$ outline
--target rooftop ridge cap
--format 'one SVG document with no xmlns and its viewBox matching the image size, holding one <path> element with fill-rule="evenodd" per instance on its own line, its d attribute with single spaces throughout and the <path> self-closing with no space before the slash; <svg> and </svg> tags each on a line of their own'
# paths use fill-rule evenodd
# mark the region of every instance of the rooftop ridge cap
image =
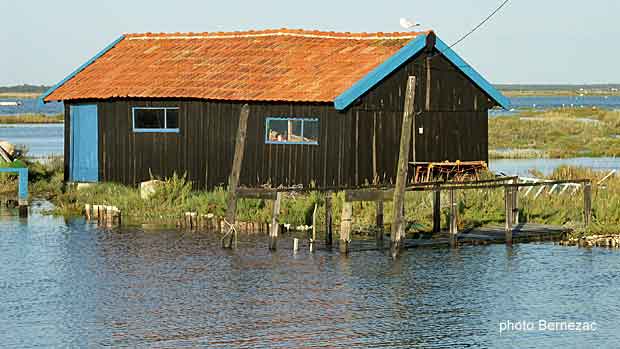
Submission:
<svg viewBox="0 0 620 349">
<path fill-rule="evenodd" d="M 194 39 L 218 39 L 241 38 L 263 37 L 276 36 L 287 36 L 311 38 L 336 39 L 345 40 L 395 40 L 412 39 L 421 35 L 430 33 L 430 31 L 413 32 L 409 34 L 404 32 L 382 33 L 384 32 L 368 33 L 365 32 L 361 33 L 308 31 L 302 30 L 291 31 L 285 29 L 281 30 L 250 31 L 240 32 L 216 32 L 194 33 L 160 33 L 126 34 L 126 40 L 164 40 L 185 39 L 189 40 Z"/>
</svg>

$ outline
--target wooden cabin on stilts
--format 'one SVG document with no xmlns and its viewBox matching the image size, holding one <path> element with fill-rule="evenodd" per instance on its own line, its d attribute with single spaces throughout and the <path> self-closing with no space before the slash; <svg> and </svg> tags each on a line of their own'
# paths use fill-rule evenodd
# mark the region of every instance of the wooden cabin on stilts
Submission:
<svg viewBox="0 0 620 349">
<path fill-rule="evenodd" d="M 362 198 L 376 202 L 377 241 L 383 241 L 384 204 L 394 204 L 390 245 L 395 256 L 404 244 L 404 192 L 410 190 L 417 164 L 479 162 L 488 162 L 488 110 L 495 106 L 508 107 L 508 100 L 431 31 L 396 33 L 345 33 L 282 29 L 244 32 L 124 34 L 43 95 L 44 101 L 63 101 L 65 106 L 65 181 L 70 182 L 115 182 L 134 186 L 154 176 L 164 178 L 184 172 L 197 190 L 210 190 L 219 186 L 229 188 L 228 209 L 225 221 L 228 233 L 222 241 L 224 247 L 233 247 L 236 240 L 236 200 L 244 197 L 268 199 L 274 202 L 268 247 L 275 250 L 280 230 L 280 208 L 288 190 L 325 192 L 325 245 L 330 246 L 333 240 L 332 194 L 338 191 L 350 190 L 341 212 L 339 248 L 344 254 L 349 251 L 353 218 L 351 203 Z M 440 185 L 433 185 L 435 211 L 434 230 L 439 231 Z M 368 194 L 358 191 L 365 188 L 389 188 Z"/>
</svg>

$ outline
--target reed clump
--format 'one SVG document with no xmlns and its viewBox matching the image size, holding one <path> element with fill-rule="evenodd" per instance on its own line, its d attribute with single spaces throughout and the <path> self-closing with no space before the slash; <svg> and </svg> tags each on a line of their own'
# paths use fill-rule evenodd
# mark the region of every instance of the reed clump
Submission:
<svg viewBox="0 0 620 349">
<path fill-rule="evenodd" d="M 55 197 L 53 201 L 56 205 L 54 213 L 64 215 L 79 215 L 85 204 L 113 205 L 122 210 L 125 221 L 145 223 L 178 219 L 184 212 L 210 213 L 221 217 L 225 216 L 227 191 L 223 188 L 217 188 L 211 191 L 193 191 L 191 183 L 183 176 L 176 175 L 164 181 L 153 196 L 145 200 L 141 199 L 139 189 L 112 183 L 104 183 L 80 190 L 71 189 Z M 557 188 L 551 195 L 548 187 L 537 196 L 538 187 L 526 194 L 526 189 L 521 189 L 518 196 L 521 223 L 527 222 L 567 226 L 573 228 L 577 234 L 620 233 L 620 176 L 612 176 L 601 183 L 597 183 L 607 174 L 582 168 L 560 167 L 548 179 L 566 179 L 593 178 L 592 200 L 592 224 L 586 229 L 582 228 L 583 216 L 583 192 L 581 187 L 568 188 L 562 194 Z M 460 231 L 488 224 L 504 224 L 504 188 L 457 191 L 459 217 L 458 224 Z M 314 207 L 318 203 L 317 220 L 323 223 L 325 215 L 325 193 L 288 193 L 282 201 L 281 221 L 295 226 L 311 224 Z M 407 192 L 405 206 L 408 225 L 416 230 L 431 230 L 432 224 L 433 192 Z M 241 199 L 237 205 L 237 219 L 241 221 L 270 222 L 273 202 L 267 200 Z M 375 222 L 375 203 L 369 202 L 353 204 L 354 229 L 371 230 Z M 339 225 L 344 196 L 343 192 L 333 195 L 333 215 L 335 228 Z M 442 225 L 445 229 L 448 224 L 447 192 L 442 193 Z M 393 213 L 391 202 L 386 202 L 384 210 L 385 223 L 389 226 Z"/>
<path fill-rule="evenodd" d="M 529 110 L 521 111 L 518 115 L 497 117 L 489 119 L 489 141 L 490 157 L 495 158 L 538 158 L 542 157 L 557 158 L 582 157 L 611 157 L 620 156 L 620 112 L 616 111 L 586 108 L 561 108 L 544 111 Z"/>
</svg>

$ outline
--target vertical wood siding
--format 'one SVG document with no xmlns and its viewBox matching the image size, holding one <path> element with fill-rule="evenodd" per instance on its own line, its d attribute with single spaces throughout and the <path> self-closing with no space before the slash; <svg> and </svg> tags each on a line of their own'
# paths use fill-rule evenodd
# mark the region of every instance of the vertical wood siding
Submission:
<svg viewBox="0 0 620 349">
<path fill-rule="evenodd" d="M 416 94 L 416 128 L 423 127 L 423 136 L 414 130 L 416 141 L 415 161 L 487 160 L 488 146 L 487 112 L 490 104 L 488 97 L 442 56 L 434 57 L 431 67 L 431 110 L 424 110 L 426 97 L 426 53 L 422 53 L 392 74 L 345 112 L 337 112 L 331 103 L 250 103 L 250 113 L 244 159 L 240 177 L 240 185 L 255 186 L 264 184 L 283 185 L 351 186 L 372 183 L 375 176 L 383 183 L 394 182 L 398 153 L 406 82 L 409 75 L 419 76 Z M 198 189 L 225 186 L 231 169 L 238 118 L 242 103 L 195 100 L 161 100 L 116 99 L 96 102 L 99 110 L 99 148 L 100 180 L 134 185 L 149 179 L 151 175 L 162 178 L 185 173 Z M 308 118 L 318 118 L 320 127 L 319 145 L 265 144 L 265 118 L 274 116 Z M 179 107 L 179 133 L 134 133 L 132 129 L 132 107 Z M 72 102 L 65 102 L 66 127 L 65 134 L 65 176 L 67 179 L 70 157 L 69 106 Z"/>
</svg>

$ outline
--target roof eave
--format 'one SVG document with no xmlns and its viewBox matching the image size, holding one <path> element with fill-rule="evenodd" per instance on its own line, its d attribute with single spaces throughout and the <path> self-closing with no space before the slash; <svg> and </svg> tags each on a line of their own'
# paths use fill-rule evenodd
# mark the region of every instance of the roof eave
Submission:
<svg viewBox="0 0 620 349">
<path fill-rule="evenodd" d="M 99 52 L 94 56 L 71 73 L 58 83 L 46 91 L 39 99 L 44 103 L 54 101 L 54 99 L 47 99 L 51 94 L 67 82 L 89 66 L 98 59 L 105 54 L 114 47 L 121 41 L 125 38 L 125 35 L 122 35 L 119 37 Z"/>
<path fill-rule="evenodd" d="M 335 98 L 334 103 L 335 108 L 340 111 L 345 110 L 357 100 L 378 84 L 386 77 L 398 69 L 410 59 L 419 53 L 427 47 L 427 38 L 428 34 L 423 34 L 411 41 L 392 56 L 350 87 L 350 88 Z M 461 71 L 481 89 L 499 106 L 505 109 L 510 109 L 510 100 L 506 97 L 467 63 L 447 45 L 437 37 L 434 37 L 434 46 L 438 51 Z"/>
</svg>

